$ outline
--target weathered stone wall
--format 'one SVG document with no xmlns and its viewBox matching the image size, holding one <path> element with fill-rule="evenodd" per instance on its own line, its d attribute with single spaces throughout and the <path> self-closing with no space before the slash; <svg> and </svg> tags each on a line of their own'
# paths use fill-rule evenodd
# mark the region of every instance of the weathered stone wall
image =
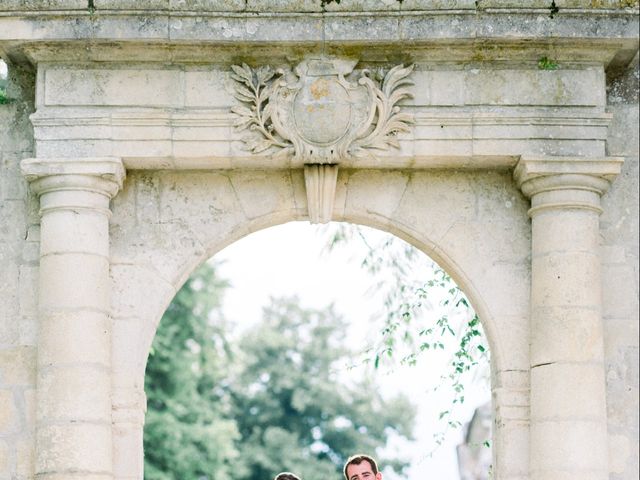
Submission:
<svg viewBox="0 0 640 480">
<path fill-rule="evenodd" d="M 610 445 L 610 467 L 612 480 L 628 480 L 639 477 L 638 455 L 639 447 L 638 412 L 639 372 L 638 265 L 639 242 L 638 221 L 639 216 L 638 205 L 639 154 L 638 129 L 638 84 L 639 78 L 638 55 L 625 72 L 608 84 L 608 109 L 613 115 L 608 142 L 608 154 L 626 157 L 622 173 L 613 184 L 611 190 L 604 198 L 604 213 L 601 220 L 601 230 L 603 238 L 603 317 L 605 332 L 608 422 Z"/>
<path fill-rule="evenodd" d="M 35 79 L 33 73 L 9 65 L 8 96 L 11 102 L 0 106 L 0 479 L 33 479 L 33 464 L 35 417 L 35 371 L 37 325 L 36 310 L 38 263 L 39 255 L 37 202 L 28 190 L 26 182 L 20 171 L 19 164 L 23 158 L 33 155 L 33 130 L 28 117 L 34 110 L 34 99 Z"/>
<path fill-rule="evenodd" d="M 342 0 L 340 4 L 318 0 L 93 0 L 0 0 L 0 53 L 12 61 L 10 96 L 17 100 L 0 109 L 0 479 L 61 479 L 83 466 L 85 479 L 141 479 L 144 363 L 159 319 L 177 289 L 198 264 L 231 242 L 269 225 L 310 218 L 302 160 L 247 154 L 228 110 L 236 103 L 229 65 L 241 61 L 292 65 L 309 55 L 329 53 L 357 57 L 368 66 L 415 62 L 413 100 L 402 105 L 416 114 L 412 132 L 398 136 L 400 146 L 364 160 L 349 158 L 340 163 L 332 218 L 377 227 L 406 238 L 442 264 L 468 293 L 485 324 L 492 345 L 496 468 L 499 480 L 564 478 L 600 479 L 607 477 L 604 426 L 608 426 L 610 480 L 630 480 L 638 478 L 638 59 L 620 72 L 637 50 L 637 1 L 617 0 L 445 0 Z M 607 413 L 604 417 L 597 247 L 599 195 L 619 164 L 616 156 L 625 157 L 624 168 L 603 200 L 600 226 Z M 19 160 L 35 156 L 30 178 L 48 203 L 47 221 L 40 221 L 39 204 L 19 172 Z M 99 422 L 104 436 L 48 435 L 60 427 L 89 434 Z M 106 201 L 119 190 L 123 162 L 129 177 L 112 202 L 113 213 L 108 234 Z M 103 395 L 92 395 L 84 381 L 98 371 Z M 37 313 L 38 277 L 45 279 L 40 297 L 57 307 Z M 536 202 L 532 229 L 522 188 Z M 91 284 L 88 304 L 76 293 Z M 92 277 L 68 275 L 69 268 Z M 36 357 L 39 387 L 36 413 Z M 74 317 L 76 302 L 86 310 Z M 39 253 L 41 222 L 44 252 Z M 34 454 L 36 434 L 41 444 Z"/>
</svg>

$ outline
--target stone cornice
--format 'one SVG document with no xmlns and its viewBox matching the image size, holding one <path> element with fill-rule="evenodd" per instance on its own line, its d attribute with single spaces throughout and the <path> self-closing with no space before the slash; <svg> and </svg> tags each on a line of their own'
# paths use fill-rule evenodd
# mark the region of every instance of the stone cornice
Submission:
<svg viewBox="0 0 640 480">
<path fill-rule="evenodd" d="M 357 11 L 340 8 L 336 11 L 295 11 L 294 6 L 303 2 L 277 2 L 290 8 L 280 12 L 248 11 L 244 1 L 237 8 L 224 11 L 186 11 L 179 8 L 126 10 L 115 8 L 90 12 L 86 10 L 17 10 L 0 12 L 0 51 L 16 62 L 63 61 L 143 61 L 202 62 L 218 58 L 222 61 L 235 61 L 244 55 L 253 58 L 278 55 L 289 57 L 301 48 L 316 49 L 331 54 L 343 54 L 347 51 L 362 58 L 361 52 L 396 53 L 413 62 L 420 55 L 439 61 L 536 61 L 543 55 L 553 55 L 556 61 L 596 62 L 617 65 L 630 61 L 638 47 L 638 9 L 563 9 L 552 18 L 548 8 L 523 8 L 480 10 L 473 8 L 457 8 L 444 10 L 406 9 L 398 3 L 397 9 L 373 11 Z M 254 52 L 261 45 L 270 45 L 270 50 Z M 224 10 L 223 4 L 234 2 L 220 2 L 220 10 Z M 474 2 L 462 2 L 468 7 Z"/>
</svg>

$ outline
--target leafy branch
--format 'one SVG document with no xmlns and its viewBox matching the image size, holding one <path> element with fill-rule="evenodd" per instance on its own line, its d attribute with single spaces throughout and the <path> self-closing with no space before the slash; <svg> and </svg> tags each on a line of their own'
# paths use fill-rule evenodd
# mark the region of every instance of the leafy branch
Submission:
<svg viewBox="0 0 640 480">
<path fill-rule="evenodd" d="M 443 425 L 442 430 L 434 433 L 435 448 L 427 455 L 432 456 L 435 451 L 445 440 L 450 430 L 462 428 L 462 422 L 458 420 L 456 411 L 465 401 L 465 388 L 469 374 L 485 375 L 489 368 L 489 353 L 486 340 L 478 317 L 472 309 L 468 300 L 462 291 L 445 271 L 432 262 L 429 278 L 411 281 L 411 270 L 420 252 L 410 245 L 390 236 L 381 242 L 372 243 L 359 226 L 340 225 L 332 232 L 328 247 L 329 251 L 356 238 L 365 246 L 366 253 L 360 264 L 378 280 L 372 288 L 375 293 L 382 296 L 386 313 L 378 341 L 365 352 L 365 363 L 371 363 L 377 369 L 397 363 L 415 367 L 423 355 L 434 351 L 451 352 L 446 372 L 441 375 L 440 382 L 433 390 L 447 389 L 450 393 L 449 407 L 439 413 L 439 420 Z"/>
<path fill-rule="evenodd" d="M 413 115 L 406 113 L 401 113 L 400 108 L 397 104 L 403 99 L 412 97 L 411 92 L 405 87 L 414 84 L 408 77 L 414 69 L 413 65 L 406 67 L 399 65 L 392 68 L 384 77 L 381 87 L 370 77 L 371 73 L 367 70 L 363 71 L 363 76 L 358 83 L 366 86 L 375 106 L 370 111 L 369 117 L 357 134 L 356 148 L 373 149 L 386 149 L 390 146 L 400 148 L 397 138 L 398 133 L 409 131 L 409 125 L 413 123 Z M 372 124 L 376 126 L 371 129 Z"/>
<path fill-rule="evenodd" d="M 273 80 L 276 75 L 282 76 L 282 72 L 277 72 L 267 65 L 254 70 L 243 62 L 242 66 L 232 65 L 233 72 L 231 76 L 237 83 L 235 87 L 234 97 L 249 106 L 235 106 L 231 110 L 237 117 L 234 123 L 235 128 L 240 131 L 248 128 L 259 133 L 259 138 L 247 141 L 247 148 L 254 153 L 260 153 L 272 147 L 289 148 L 291 144 L 280 136 L 275 130 L 272 119 L 273 107 L 269 102 L 275 84 Z"/>
</svg>

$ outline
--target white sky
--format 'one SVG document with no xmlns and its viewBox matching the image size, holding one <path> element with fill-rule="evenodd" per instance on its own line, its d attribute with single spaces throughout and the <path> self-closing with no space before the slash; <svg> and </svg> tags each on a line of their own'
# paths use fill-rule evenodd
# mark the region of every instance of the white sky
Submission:
<svg viewBox="0 0 640 480">
<path fill-rule="evenodd" d="M 376 314 L 384 311 L 381 300 L 370 293 L 371 277 L 359 264 L 364 255 L 364 248 L 356 242 L 329 254 L 322 252 L 327 240 L 327 232 L 306 222 L 293 222 L 254 233 L 231 245 L 216 255 L 213 260 L 224 262 L 219 268 L 220 275 L 232 283 L 225 299 L 225 312 L 228 319 L 249 325 L 260 320 L 262 307 L 267 304 L 271 296 L 299 296 L 302 306 L 321 308 L 333 303 L 336 309 L 352 326 L 347 335 L 355 351 L 364 348 L 359 339 L 378 335 L 379 330 L 372 321 Z M 439 412 L 449 407 L 450 397 L 444 391 L 432 392 L 432 388 L 438 384 L 447 358 L 442 355 L 426 357 L 415 367 L 401 367 L 390 374 L 381 372 L 379 376 L 380 388 L 388 392 L 404 392 L 420 407 L 416 426 L 416 442 L 410 445 L 394 445 L 398 450 L 412 459 L 411 467 L 405 480 L 459 480 L 455 447 L 462 440 L 461 433 L 449 434 L 445 444 L 430 459 L 425 456 L 434 446 L 432 434 L 443 429 L 442 422 L 437 421 Z M 479 382 L 465 387 L 465 403 L 455 418 L 467 422 L 476 407 L 490 399 L 488 386 Z M 429 269 L 429 259 L 425 255 L 416 269 Z M 386 235 L 381 232 L 371 231 L 374 236 Z M 386 475 L 384 480 L 396 480 L 390 475 Z"/>
</svg>

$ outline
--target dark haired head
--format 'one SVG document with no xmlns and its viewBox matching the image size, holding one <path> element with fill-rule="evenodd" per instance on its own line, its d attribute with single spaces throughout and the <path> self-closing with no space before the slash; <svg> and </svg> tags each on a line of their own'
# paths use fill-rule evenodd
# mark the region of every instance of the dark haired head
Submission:
<svg viewBox="0 0 640 480">
<path fill-rule="evenodd" d="M 376 461 L 371 457 L 367 455 L 362 454 L 358 454 L 350 457 L 345 464 L 343 471 L 345 479 L 349 480 L 347 473 L 347 468 L 351 465 L 359 465 L 363 462 L 368 462 L 371 467 L 373 475 L 378 475 L 378 467 Z"/>
<path fill-rule="evenodd" d="M 282 472 L 277 475 L 274 480 L 300 480 L 300 478 L 294 474 L 289 472 Z"/>
</svg>

